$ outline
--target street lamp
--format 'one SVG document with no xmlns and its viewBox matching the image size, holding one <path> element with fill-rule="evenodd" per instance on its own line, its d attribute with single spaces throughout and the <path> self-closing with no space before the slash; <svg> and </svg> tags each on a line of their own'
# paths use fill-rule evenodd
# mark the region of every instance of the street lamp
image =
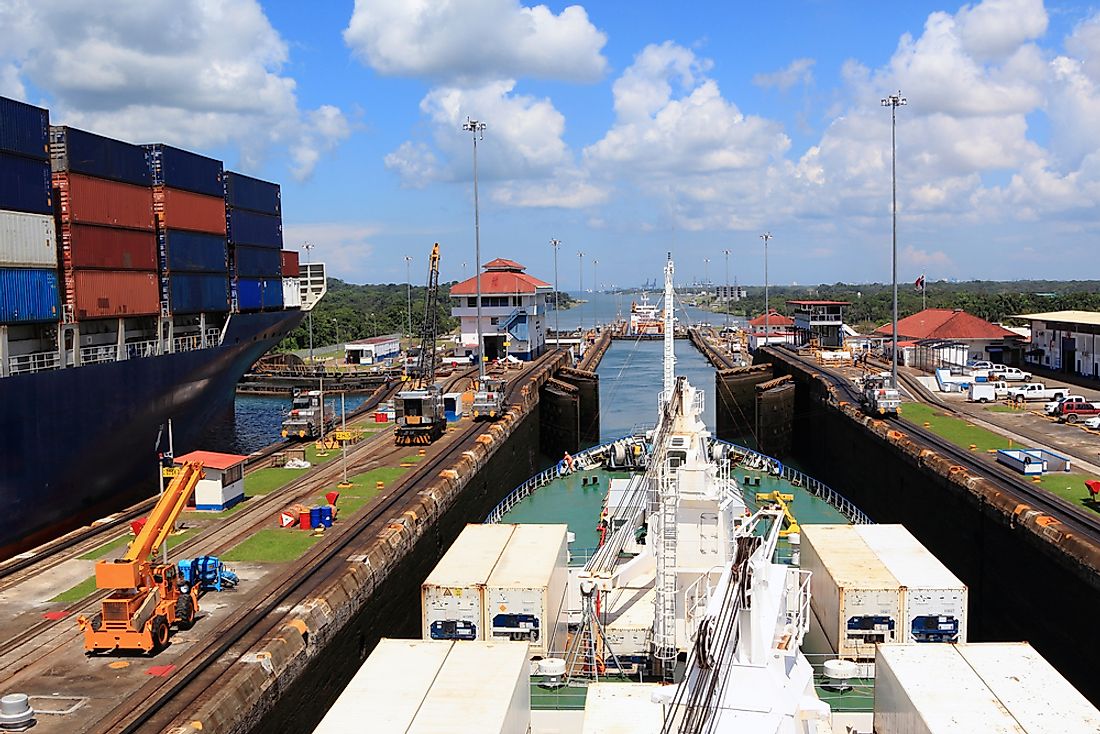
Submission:
<svg viewBox="0 0 1100 734">
<path fill-rule="evenodd" d="M 484 353 L 481 328 L 481 308 L 482 302 L 480 278 L 480 234 L 477 166 L 477 142 L 479 138 L 483 140 L 483 134 L 486 127 L 485 123 L 468 117 L 462 128 L 462 130 L 471 133 L 473 148 L 473 172 L 475 223 L 475 270 L 476 292 L 476 337 L 479 373 L 479 387 L 484 380 Z"/>
<path fill-rule="evenodd" d="M 314 360 L 314 346 L 313 339 L 312 316 L 312 308 L 307 314 L 307 319 L 309 338 L 309 360 L 312 367 Z M 307 266 L 310 264 L 311 251 L 316 246 L 309 242 L 305 242 L 300 246 L 306 251 L 306 256 Z M 310 269 L 307 267 L 307 271 Z"/>
<path fill-rule="evenodd" d="M 769 231 L 759 236 L 764 242 L 765 281 L 765 345 L 769 344 L 770 338 L 769 332 L 770 328 L 769 288 L 768 271 L 768 244 L 772 236 Z"/>
<path fill-rule="evenodd" d="M 705 290 L 709 283 L 709 268 L 710 258 L 704 258 L 704 282 L 703 280 L 704 290 Z"/>
<path fill-rule="evenodd" d="M 411 271 L 410 269 L 412 256 L 406 255 L 404 259 L 406 263 L 407 297 L 407 332 L 411 338 L 412 335 L 411 306 Z"/>
<path fill-rule="evenodd" d="M 582 251 L 578 251 L 579 265 L 579 288 L 581 303 L 578 307 L 578 326 L 581 332 L 583 332 L 583 320 L 582 316 L 583 312 L 584 293 L 583 286 L 583 262 L 584 254 Z"/>
<path fill-rule="evenodd" d="M 595 300 L 596 295 L 599 291 L 598 272 L 598 266 L 599 262 L 598 259 L 593 259 L 593 307 L 592 311 L 593 321 L 593 330 L 595 331 L 597 327 L 597 310 Z"/>
<path fill-rule="evenodd" d="M 340 342 L 340 331 L 339 322 L 337 318 L 332 318 L 331 321 L 335 326 L 336 342 L 339 346 Z"/>
<path fill-rule="evenodd" d="M 554 238 L 549 241 L 554 251 L 554 294 L 555 316 L 556 347 L 560 348 L 560 341 L 561 337 L 560 326 L 560 315 L 558 269 L 558 251 L 562 243 L 559 239 Z"/>
<path fill-rule="evenodd" d="M 892 274 L 893 288 L 892 333 L 892 360 L 891 371 L 892 387 L 897 389 L 898 383 L 898 335 L 897 331 L 898 317 L 897 251 L 897 195 L 896 172 L 896 108 L 907 104 L 906 98 L 902 97 L 900 91 L 881 100 L 882 106 L 891 108 L 891 142 L 892 164 Z"/>
<path fill-rule="evenodd" d="M 725 328 L 728 335 L 729 325 L 730 308 L 729 306 L 731 294 L 730 295 L 729 274 L 729 260 L 730 250 L 728 249 L 723 250 L 725 258 Z"/>
</svg>

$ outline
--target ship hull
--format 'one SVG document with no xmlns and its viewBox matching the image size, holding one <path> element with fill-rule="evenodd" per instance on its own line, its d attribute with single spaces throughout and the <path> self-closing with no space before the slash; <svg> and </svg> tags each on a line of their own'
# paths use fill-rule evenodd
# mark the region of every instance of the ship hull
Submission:
<svg viewBox="0 0 1100 734">
<path fill-rule="evenodd" d="M 4 558 L 152 495 L 158 491 L 157 439 L 162 426 L 171 417 L 176 455 L 193 449 L 210 422 L 231 408 L 236 383 L 246 370 L 303 320 L 302 311 L 233 314 L 221 347 L 12 377 L 0 380 L 0 499 L 8 521 L 0 524 L 0 558 Z M 166 435 L 160 449 L 167 447 Z"/>
</svg>

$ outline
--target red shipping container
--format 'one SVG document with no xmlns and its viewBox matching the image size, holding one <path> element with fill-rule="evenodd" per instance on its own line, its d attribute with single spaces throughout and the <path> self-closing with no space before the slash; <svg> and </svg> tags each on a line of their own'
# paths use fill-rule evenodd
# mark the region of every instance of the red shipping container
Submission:
<svg viewBox="0 0 1100 734">
<path fill-rule="evenodd" d="M 197 194 L 164 186 L 154 186 L 153 191 L 153 205 L 158 220 L 162 228 L 187 230 L 204 233 L 226 235 L 226 217 L 225 202 L 223 198 Z"/>
<path fill-rule="evenodd" d="M 133 271 L 76 270 L 65 273 L 67 299 L 74 307 L 74 315 L 78 320 L 159 314 L 160 308 L 158 278 L 156 273 Z"/>
<path fill-rule="evenodd" d="M 283 277 L 300 277 L 299 255 L 297 251 L 291 251 L 281 250 L 282 265 L 282 269 L 281 273 Z"/>
<path fill-rule="evenodd" d="M 157 246 L 156 235 L 152 232 L 88 225 L 62 225 L 62 263 L 65 268 L 87 268 L 111 270 L 136 270 L 157 271 Z"/>
<path fill-rule="evenodd" d="M 53 173 L 53 184 L 57 192 L 62 223 L 84 223 L 153 231 L 154 225 L 152 192 L 150 188 L 70 173 Z"/>
</svg>

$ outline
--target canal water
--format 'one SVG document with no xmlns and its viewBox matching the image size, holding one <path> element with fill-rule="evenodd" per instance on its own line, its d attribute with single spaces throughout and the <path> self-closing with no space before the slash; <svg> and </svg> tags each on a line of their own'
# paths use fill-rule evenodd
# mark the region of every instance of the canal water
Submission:
<svg viewBox="0 0 1100 734">
<path fill-rule="evenodd" d="M 608 293 L 569 293 L 573 298 L 584 301 L 555 315 L 552 304 L 547 316 L 547 327 L 553 329 L 557 328 L 559 321 L 562 331 L 572 331 L 579 327 L 592 328 L 594 324 L 609 324 L 618 319 L 629 319 L 632 301 L 641 301 L 642 291 L 631 291 L 616 294 Z M 688 326 L 707 323 L 717 326 L 724 325 L 726 317 L 723 313 L 716 313 L 684 305 L 678 299 L 675 316 L 681 326 Z M 662 292 L 648 292 L 650 304 L 658 305 L 662 300 Z M 744 324 L 743 317 L 730 315 L 729 319 L 731 324 Z"/>
<path fill-rule="evenodd" d="M 226 453 L 249 454 L 281 439 L 280 432 L 282 422 L 290 408 L 291 397 L 236 395 L 233 415 L 226 415 L 211 424 L 206 434 L 199 444 L 200 448 Z M 345 396 L 345 408 L 348 413 L 360 406 L 370 396 L 362 394 L 349 395 Z M 332 397 L 326 396 L 325 401 L 339 417 L 341 408 L 339 394 Z"/>
</svg>

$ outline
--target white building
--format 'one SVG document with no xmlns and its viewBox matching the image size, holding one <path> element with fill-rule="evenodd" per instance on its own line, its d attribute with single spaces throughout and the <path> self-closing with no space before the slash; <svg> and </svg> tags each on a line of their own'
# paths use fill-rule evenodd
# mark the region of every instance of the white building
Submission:
<svg viewBox="0 0 1100 734">
<path fill-rule="evenodd" d="M 195 510 L 220 511 L 230 507 L 245 499 L 244 491 L 243 472 L 247 456 L 205 451 L 194 451 L 174 459 L 175 466 L 180 466 L 189 462 L 198 461 L 203 464 L 204 478 L 199 481 L 195 489 L 193 499 Z"/>
<path fill-rule="evenodd" d="M 546 311 L 553 289 L 551 285 L 525 273 L 525 267 L 511 260 L 499 258 L 484 264 L 485 273 L 481 275 L 481 332 L 484 343 L 484 354 L 490 361 L 510 356 L 525 360 L 533 359 L 544 353 L 546 341 Z M 461 320 L 461 350 L 468 354 L 477 352 L 477 279 L 471 278 L 453 286 L 450 292 L 453 316 Z"/>
<path fill-rule="evenodd" d="M 344 345 L 345 355 L 345 361 L 349 364 L 362 364 L 366 365 L 373 364 L 397 355 L 400 351 L 400 334 L 392 334 L 353 341 Z"/>
<path fill-rule="evenodd" d="M 1100 379 L 1100 312 L 1086 311 L 1058 311 L 1019 315 L 1011 317 L 1028 320 L 1031 326 L 1031 345 L 1025 352 L 1025 361 L 1051 369 Z"/>
<path fill-rule="evenodd" d="M 714 287 L 714 297 L 717 302 L 731 301 L 735 302 L 743 300 L 747 298 L 747 290 L 745 287 L 736 285 L 733 286 L 719 285 Z"/>
</svg>

